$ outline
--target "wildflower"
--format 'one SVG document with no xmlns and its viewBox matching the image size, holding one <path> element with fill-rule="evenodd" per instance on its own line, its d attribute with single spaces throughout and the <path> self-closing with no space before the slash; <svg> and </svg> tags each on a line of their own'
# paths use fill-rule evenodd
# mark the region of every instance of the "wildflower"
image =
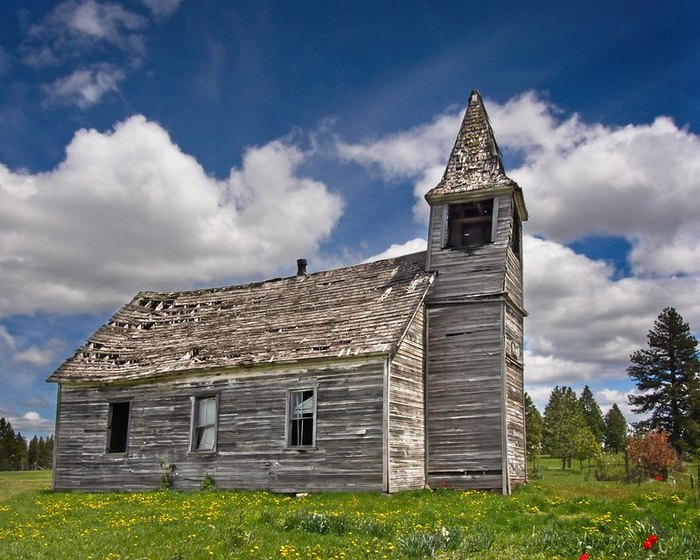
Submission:
<svg viewBox="0 0 700 560">
<path fill-rule="evenodd" d="M 658 537 L 654 534 L 652 534 L 647 537 L 647 539 L 643 542 L 642 546 L 645 550 L 649 550 L 655 545 L 658 540 Z"/>
<path fill-rule="evenodd" d="M 580 555 L 578 560 L 589 560 L 590 556 L 590 554 L 586 552 Z"/>
</svg>

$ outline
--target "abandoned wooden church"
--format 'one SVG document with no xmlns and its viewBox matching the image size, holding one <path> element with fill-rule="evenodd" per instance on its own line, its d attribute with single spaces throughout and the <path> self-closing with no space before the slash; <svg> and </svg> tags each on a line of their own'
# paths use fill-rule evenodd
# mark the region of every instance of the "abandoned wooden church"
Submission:
<svg viewBox="0 0 700 560">
<path fill-rule="evenodd" d="M 58 385 L 54 489 L 139 490 L 158 488 L 162 474 L 161 461 L 171 466 L 174 489 L 197 489 L 208 474 L 219 488 L 267 489 L 282 492 L 325 491 L 397 491 L 440 486 L 494 490 L 506 493 L 526 479 L 523 391 L 523 316 L 521 222 L 528 217 L 520 187 L 507 177 L 480 94 L 473 92 L 441 182 L 425 195 L 431 211 L 426 252 L 307 275 L 303 260 L 296 276 L 236 286 L 171 293 L 140 292 L 118 312 L 48 379 Z"/>
</svg>

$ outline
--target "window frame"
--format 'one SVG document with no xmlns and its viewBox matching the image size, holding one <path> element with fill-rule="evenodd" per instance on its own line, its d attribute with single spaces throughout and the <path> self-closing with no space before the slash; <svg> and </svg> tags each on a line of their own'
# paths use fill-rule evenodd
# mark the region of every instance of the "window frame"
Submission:
<svg viewBox="0 0 700 560">
<path fill-rule="evenodd" d="M 193 453 L 215 453 L 218 447 L 219 401 L 219 394 L 214 394 L 209 393 L 205 394 L 191 396 L 191 416 L 190 439 L 189 451 Z M 205 401 L 213 401 L 214 403 L 214 416 L 213 423 L 209 423 L 199 424 L 199 414 L 201 403 Z M 210 447 L 203 448 L 197 445 L 198 437 L 198 430 L 205 432 L 213 427 L 213 439 Z"/>
<path fill-rule="evenodd" d="M 317 442 L 317 420 L 318 392 L 317 387 L 310 386 L 287 389 L 286 408 L 285 437 L 285 448 L 293 450 L 302 450 L 315 449 Z M 303 396 L 304 392 L 310 392 L 313 396 L 313 409 L 309 417 L 303 418 L 303 408 L 301 417 L 294 417 L 294 394 L 302 394 L 302 405 L 304 401 Z M 311 420 L 311 443 L 306 444 L 302 443 L 293 443 L 294 434 L 299 432 L 295 427 L 295 422 L 302 422 L 305 420 Z M 303 427 L 301 438 L 303 439 Z"/>
<path fill-rule="evenodd" d="M 443 234 L 443 247 L 466 251 L 474 250 L 493 243 L 497 236 L 498 210 L 499 206 L 497 197 L 489 197 L 489 198 L 446 204 L 443 220 L 444 227 Z M 480 237 L 475 243 L 463 243 L 465 226 L 473 229 L 475 233 L 479 231 Z M 480 212 L 479 205 L 485 205 L 484 211 L 489 212 L 480 215 L 468 216 L 473 208 Z M 464 215 L 460 217 L 456 216 L 459 211 Z"/>
<path fill-rule="evenodd" d="M 121 400 L 109 401 L 108 406 L 105 447 L 105 454 L 112 455 L 125 455 L 128 453 L 132 411 L 132 402 L 130 398 L 126 400 Z M 123 433 L 123 446 L 117 449 L 114 446 L 115 423 L 115 410 L 118 406 L 120 409 L 126 404 L 126 417 L 123 418 L 124 412 L 119 412 L 119 428 L 118 433 Z"/>
</svg>

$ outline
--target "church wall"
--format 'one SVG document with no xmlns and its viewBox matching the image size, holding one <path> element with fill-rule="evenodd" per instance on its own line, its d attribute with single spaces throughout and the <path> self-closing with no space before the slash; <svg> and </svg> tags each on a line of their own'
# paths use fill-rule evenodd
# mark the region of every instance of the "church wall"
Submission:
<svg viewBox="0 0 700 560">
<path fill-rule="evenodd" d="M 425 399 L 423 366 L 424 368 L 424 311 L 422 306 L 412 322 L 390 366 L 389 389 L 389 492 L 411 489 L 419 489 L 425 487 L 425 416 L 424 411 Z"/>
<path fill-rule="evenodd" d="M 285 370 L 281 367 L 184 376 L 129 385 L 119 384 L 92 386 L 61 384 L 56 443 L 57 448 L 54 481 L 55 489 L 80 489 L 90 491 L 115 490 L 137 491 L 158 488 L 162 474 L 161 461 L 174 465 L 173 488 L 185 490 L 198 489 L 206 474 L 212 476 L 218 488 L 266 489 L 283 492 L 354 490 L 363 491 L 384 491 L 384 472 L 383 401 L 385 361 L 384 356 Z M 315 387 L 317 393 L 316 444 L 315 448 L 287 448 L 285 438 L 287 390 Z M 218 394 L 219 407 L 217 452 L 190 451 L 192 397 Z M 109 402 L 125 400 L 132 402 L 127 453 L 105 453 Z"/>
</svg>

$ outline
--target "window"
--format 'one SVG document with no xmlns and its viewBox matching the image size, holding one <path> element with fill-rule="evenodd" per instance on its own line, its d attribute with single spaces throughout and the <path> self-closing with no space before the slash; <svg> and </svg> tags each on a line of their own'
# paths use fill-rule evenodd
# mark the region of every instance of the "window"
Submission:
<svg viewBox="0 0 700 560">
<path fill-rule="evenodd" d="M 288 421 L 287 444 L 290 447 L 313 447 L 315 443 L 316 392 L 315 389 L 303 389 L 289 391 L 288 402 Z"/>
<path fill-rule="evenodd" d="M 511 241 L 511 247 L 515 255 L 520 259 L 521 254 L 522 232 L 522 225 L 516 210 L 515 217 L 513 223 L 513 229 Z"/>
<path fill-rule="evenodd" d="M 490 243 L 492 239 L 493 198 L 481 201 L 450 205 L 448 217 L 448 246 L 455 248 L 475 248 Z"/>
<path fill-rule="evenodd" d="M 216 446 L 218 407 L 218 396 L 207 396 L 205 397 L 198 397 L 194 399 L 193 407 L 192 436 L 191 451 L 211 451 L 215 450 Z"/>
<path fill-rule="evenodd" d="M 106 453 L 126 453 L 127 448 L 129 424 L 130 412 L 130 402 L 117 402 L 109 403 L 107 431 Z"/>
</svg>

